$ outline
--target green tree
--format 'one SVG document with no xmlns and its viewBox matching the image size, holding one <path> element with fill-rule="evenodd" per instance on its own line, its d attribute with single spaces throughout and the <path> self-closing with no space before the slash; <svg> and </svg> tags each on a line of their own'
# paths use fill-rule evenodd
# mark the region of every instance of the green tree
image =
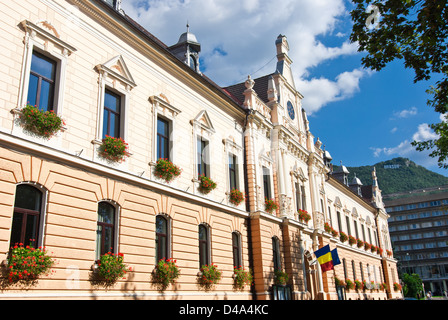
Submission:
<svg viewBox="0 0 448 320">
<path fill-rule="evenodd" d="M 407 297 L 419 298 L 424 296 L 424 294 L 422 291 L 422 280 L 421 280 L 419 275 L 414 273 L 414 274 L 409 275 L 411 274 L 404 273 L 402 277 L 402 279 L 404 283 L 404 289 L 403 287 L 404 295 Z"/>
<path fill-rule="evenodd" d="M 429 125 L 431 129 L 438 135 L 437 139 L 425 141 L 416 141 L 412 143 L 418 151 L 432 150 L 430 156 L 438 159 L 439 167 L 448 168 L 448 127 L 446 114 L 448 109 L 448 0 L 352 0 L 355 6 L 351 12 L 351 16 L 354 23 L 350 39 L 360 45 L 358 51 L 368 53 L 362 60 L 363 67 L 378 71 L 394 60 L 403 60 L 405 67 L 415 71 L 414 83 L 434 78 L 438 81 L 426 91 L 431 96 L 426 103 L 441 115 L 441 123 Z"/>
</svg>

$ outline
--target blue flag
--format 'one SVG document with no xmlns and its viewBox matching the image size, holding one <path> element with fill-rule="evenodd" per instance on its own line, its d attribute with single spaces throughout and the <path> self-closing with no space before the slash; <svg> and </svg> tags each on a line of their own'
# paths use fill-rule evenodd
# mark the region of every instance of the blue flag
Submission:
<svg viewBox="0 0 448 320">
<path fill-rule="evenodd" d="M 336 248 L 331 251 L 332 261 L 333 259 L 333 264 L 334 266 L 339 264 L 341 263 L 338 255 L 337 248 Z"/>
</svg>

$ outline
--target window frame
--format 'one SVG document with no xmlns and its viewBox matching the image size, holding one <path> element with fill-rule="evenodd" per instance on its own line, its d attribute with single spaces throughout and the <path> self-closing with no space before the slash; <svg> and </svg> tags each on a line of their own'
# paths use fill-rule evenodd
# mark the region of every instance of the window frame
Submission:
<svg viewBox="0 0 448 320">
<path fill-rule="evenodd" d="M 171 250 L 170 243 L 171 243 L 170 236 L 170 227 L 171 223 L 169 218 L 163 214 L 158 214 L 156 217 L 155 224 L 156 222 L 155 231 L 155 263 L 157 264 L 159 260 L 163 258 L 167 259 L 171 258 L 171 253 L 170 255 Z M 166 233 L 163 233 L 157 232 L 157 219 L 163 219 L 166 225 Z M 161 253 L 159 239 L 159 237 L 163 237 L 161 238 L 164 239 L 165 245 L 165 252 Z"/>
<path fill-rule="evenodd" d="M 102 255 L 108 252 L 118 253 L 118 245 L 119 225 L 118 227 L 120 212 L 120 207 L 115 203 L 111 201 L 107 200 L 102 200 L 97 203 L 97 207 L 96 216 L 97 214 L 96 223 L 96 228 L 95 251 L 95 261 L 99 260 Z M 108 227 L 112 226 L 111 231 L 112 229 L 112 246 L 109 250 L 105 250 L 103 241 L 104 229 L 101 231 L 102 235 L 101 237 L 100 252 L 98 252 L 98 226 L 103 226 Z M 114 212 L 113 213 L 114 223 L 112 224 L 101 222 L 98 221 L 100 203 L 104 203 L 108 205 L 113 208 Z M 104 252 L 101 251 L 104 250 Z"/>
<path fill-rule="evenodd" d="M 106 86 L 104 94 L 103 115 L 102 124 L 103 122 L 103 131 L 102 136 L 103 140 L 106 136 L 110 136 L 115 138 L 119 138 L 123 136 L 122 129 L 123 125 L 122 122 L 123 104 L 122 106 L 123 100 L 123 96 L 107 87 Z M 115 111 L 109 108 L 105 103 L 107 94 L 117 99 L 118 107 L 118 111 Z M 112 135 L 110 131 L 110 126 L 112 114 L 113 115 L 118 118 L 118 129 Z M 107 116 L 107 122 L 106 119 L 106 114 Z M 107 125 L 107 128 L 104 126 Z"/>
<path fill-rule="evenodd" d="M 278 237 L 277 236 L 273 236 L 275 237 L 272 237 L 272 247 L 273 259 L 274 271 L 277 270 L 282 270 L 281 254 L 280 247 L 280 241 Z"/>
<path fill-rule="evenodd" d="M 270 169 L 264 166 L 262 166 L 263 192 L 264 198 L 267 199 L 271 199 L 272 197 L 272 193 L 271 178 L 271 174 Z"/>
<path fill-rule="evenodd" d="M 210 231 L 210 227 L 204 224 L 200 224 L 198 227 L 198 238 L 199 260 L 199 268 L 200 270 L 203 265 L 210 265 L 211 263 L 211 252 Z M 201 228 L 205 229 L 203 234 L 204 234 L 206 239 L 201 239 Z M 203 252 L 205 253 L 205 257 L 203 256 Z"/>
<path fill-rule="evenodd" d="M 30 88 L 31 82 L 31 77 L 33 76 L 37 78 L 36 90 L 34 94 L 35 103 L 29 103 L 37 107 L 40 109 L 46 111 L 54 110 L 55 104 L 55 96 L 56 86 L 58 82 L 57 74 L 58 68 L 58 61 L 45 55 L 41 53 L 37 50 L 33 50 L 32 54 L 30 72 L 28 85 L 27 98 L 27 104 L 30 100 L 29 97 L 31 92 Z M 35 57 L 38 59 L 44 60 L 53 67 L 51 78 L 49 78 L 39 73 L 32 68 Z M 42 84 L 44 81 L 49 83 L 48 96 L 48 104 L 45 109 L 41 104 L 42 102 L 40 101 L 43 88 Z"/>
<path fill-rule="evenodd" d="M 210 168 L 210 142 L 207 138 L 206 140 L 202 135 L 197 135 L 196 140 L 196 170 L 198 179 L 201 175 L 203 175 L 210 178 L 211 177 Z"/>
<path fill-rule="evenodd" d="M 171 142 L 170 138 L 171 134 L 171 128 L 170 121 L 162 117 L 158 116 L 156 122 L 157 123 L 156 134 L 157 139 L 156 140 L 156 160 L 163 159 L 171 160 L 170 152 L 171 150 Z M 159 122 L 164 124 L 165 128 L 164 133 L 160 133 L 159 130 Z M 166 150 L 161 150 L 160 145 L 161 147 L 162 143 L 163 140 L 165 147 L 166 145 Z"/>
<path fill-rule="evenodd" d="M 36 228 L 37 240 L 36 238 L 33 246 L 36 248 L 43 245 L 45 236 L 44 232 L 46 220 L 46 205 L 48 192 L 45 188 L 37 184 L 33 183 L 20 183 L 16 185 L 13 211 L 13 215 L 11 218 L 11 222 L 10 237 L 9 242 L 12 247 L 11 238 L 12 234 L 14 225 L 14 216 L 16 212 L 22 214 L 29 214 L 38 215 L 38 220 L 35 227 Z M 40 205 L 39 212 L 32 210 L 21 208 L 15 206 L 17 195 L 17 187 L 24 185 L 34 188 L 40 195 Z M 26 225 L 26 220 L 23 219 L 20 233 L 21 241 L 25 235 L 23 232 Z M 26 246 L 26 241 L 22 242 Z"/>
<path fill-rule="evenodd" d="M 158 118 L 168 122 L 169 130 L 169 151 L 168 149 L 169 158 L 168 158 L 171 162 L 175 163 L 176 159 L 175 146 L 174 142 L 176 137 L 176 121 L 177 115 L 181 113 L 181 111 L 170 104 L 168 99 L 165 95 L 161 94 L 160 96 L 153 96 L 149 97 L 149 101 L 152 105 L 152 111 L 153 115 L 152 124 L 153 131 L 152 132 L 152 139 L 153 139 L 150 165 L 155 165 L 155 164 L 159 158 L 158 155 L 158 148 L 157 144 L 158 138 L 157 132 L 158 126 Z"/>
<path fill-rule="evenodd" d="M 242 266 L 243 265 L 242 260 L 241 235 L 239 232 L 235 231 L 233 232 L 232 233 L 232 250 L 233 262 L 234 268 L 238 268 Z"/>
<path fill-rule="evenodd" d="M 68 61 L 70 55 L 78 50 L 64 41 L 60 40 L 60 37 L 56 29 L 48 21 L 41 21 L 35 24 L 27 20 L 23 20 L 20 25 L 25 30 L 24 45 L 24 52 L 22 62 L 22 70 L 20 82 L 18 107 L 13 109 L 14 113 L 27 104 L 28 98 L 31 70 L 32 57 L 35 52 L 55 62 L 56 64 L 52 111 L 59 115 L 63 114 L 64 97 L 64 93 L 66 78 L 66 69 Z M 48 46 L 50 42 L 53 46 Z"/>
</svg>

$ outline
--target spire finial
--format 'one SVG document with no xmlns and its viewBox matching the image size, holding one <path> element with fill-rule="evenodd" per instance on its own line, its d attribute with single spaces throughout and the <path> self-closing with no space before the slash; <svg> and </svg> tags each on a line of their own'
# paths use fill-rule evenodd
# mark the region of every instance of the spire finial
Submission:
<svg viewBox="0 0 448 320">
<path fill-rule="evenodd" d="M 187 21 L 187 26 L 186 24 L 187 30 L 187 32 L 189 32 L 189 28 L 190 28 L 188 20 Z"/>
</svg>

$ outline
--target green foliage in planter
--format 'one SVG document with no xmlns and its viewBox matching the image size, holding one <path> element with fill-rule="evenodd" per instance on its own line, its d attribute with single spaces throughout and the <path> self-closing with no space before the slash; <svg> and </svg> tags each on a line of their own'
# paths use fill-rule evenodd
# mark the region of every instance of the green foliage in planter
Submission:
<svg viewBox="0 0 448 320">
<path fill-rule="evenodd" d="M 278 209 L 278 204 L 276 203 L 274 199 L 267 199 L 266 197 L 265 202 L 265 211 L 269 212 L 270 213 L 274 213 L 272 212 Z"/>
<path fill-rule="evenodd" d="M 129 156 L 128 149 L 128 144 L 121 138 L 117 138 L 106 135 L 106 138 L 102 140 L 102 143 L 99 148 L 99 152 L 100 156 L 107 160 L 115 162 L 123 161 L 124 158 Z"/>
<path fill-rule="evenodd" d="M 357 247 L 360 248 L 364 245 L 364 241 L 363 241 L 359 239 L 357 239 Z"/>
<path fill-rule="evenodd" d="M 207 265 L 203 265 L 201 268 L 201 275 L 199 279 L 200 282 L 204 287 L 209 288 L 214 285 L 218 283 L 221 279 L 222 272 L 218 269 L 216 264 L 211 263 L 213 264 Z"/>
<path fill-rule="evenodd" d="M 349 235 L 349 239 L 348 237 L 349 243 L 350 245 L 354 245 L 357 241 L 355 237 L 351 235 Z"/>
<path fill-rule="evenodd" d="M 276 284 L 284 285 L 288 283 L 289 278 L 288 274 L 285 271 L 278 269 L 274 271 L 274 280 Z"/>
<path fill-rule="evenodd" d="M 122 253 L 115 254 L 111 252 L 108 252 L 100 257 L 98 264 L 98 275 L 107 282 L 111 283 L 115 283 L 119 278 L 124 278 L 127 272 L 132 270 L 123 262 L 124 258 Z"/>
<path fill-rule="evenodd" d="M 154 282 L 155 282 L 161 285 L 164 290 L 169 284 L 173 284 L 180 275 L 180 270 L 176 264 L 176 260 L 170 258 L 166 260 L 164 259 L 160 259 L 157 264 L 154 271 Z"/>
<path fill-rule="evenodd" d="M 244 193 L 237 189 L 233 189 L 230 191 L 229 200 L 232 204 L 233 204 L 237 206 L 243 201 L 244 201 L 245 197 L 244 198 Z"/>
<path fill-rule="evenodd" d="M 158 177 L 163 179 L 167 182 L 169 182 L 180 175 L 182 171 L 180 168 L 167 159 L 162 159 L 162 158 L 157 160 L 155 168 L 155 173 Z"/>
<path fill-rule="evenodd" d="M 311 218 L 311 216 L 307 211 L 299 209 L 298 212 L 299 216 L 299 220 L 302 221 L 304 221 L 305 223 L 309 223 L 308 222 Z"/>
<path fill-rule="evenodd" d="M 355 283 L 349 279 L 346 279 L 345 281 L 346 285 L 346 289 L 354 289 L 355 287 Z"/>
<path fill-rule="evenodd" d="M 355 289 L 359 291 L 364 289 L 364 285 L 363 282 L 359 281 L 360 280 L 355 280 Z"/>
<path fill-rule="evenodd" d="M 59 131 L 60 131 L 65 124 L 64 120 L 56 114 L 53 110 L 47 111 L 40 110 L 38 107 L 28 105 L 21 109 L 21 113 L 19 117 L 21 125 L 23 126 L 25 130 L 33 133 L 37 135 L 48 139 L 55 135 Z"/>
<path fill-rule="evenodd" d="M 48 275 L 52 266 L 54 265 L 55 261 L 49 256 L 44 248 L 36 248 L 28 246 L 24 246 L 21 242 L 20 244 L 15 244 L 10 250 L 7 261 L 8 261 L 8 282 L 13 283 L 24 282 L 22 283 L 32 282 L 42 275 Z"/>
<path fill-rule="evenodd" d="M 199 178 L 199 191 L 205 194 L 207 194 L 213 190 L 217 187 L 217 185 L 213 180 L 208 177 L 204 175 L 201 175 Z"/>
<path fill-rule="evenodd" d="M 251 270 L 246 271 L 243 266 L 239 266 L 239 268 L 235 267 L 234 268 L 234 274 L 235 286 L 240 289 L 243 289 L 246 285 L 250 286 L 252 284 L 253 278 L 251 271 Z"/>
<path fill-rule="evenodd" d="M 343 242 L 347 241 L 348 239 L 347 233 L 346 235 L 345 233 L 341 231 L 340 234 L 340 241 Z"/>
</svg>

